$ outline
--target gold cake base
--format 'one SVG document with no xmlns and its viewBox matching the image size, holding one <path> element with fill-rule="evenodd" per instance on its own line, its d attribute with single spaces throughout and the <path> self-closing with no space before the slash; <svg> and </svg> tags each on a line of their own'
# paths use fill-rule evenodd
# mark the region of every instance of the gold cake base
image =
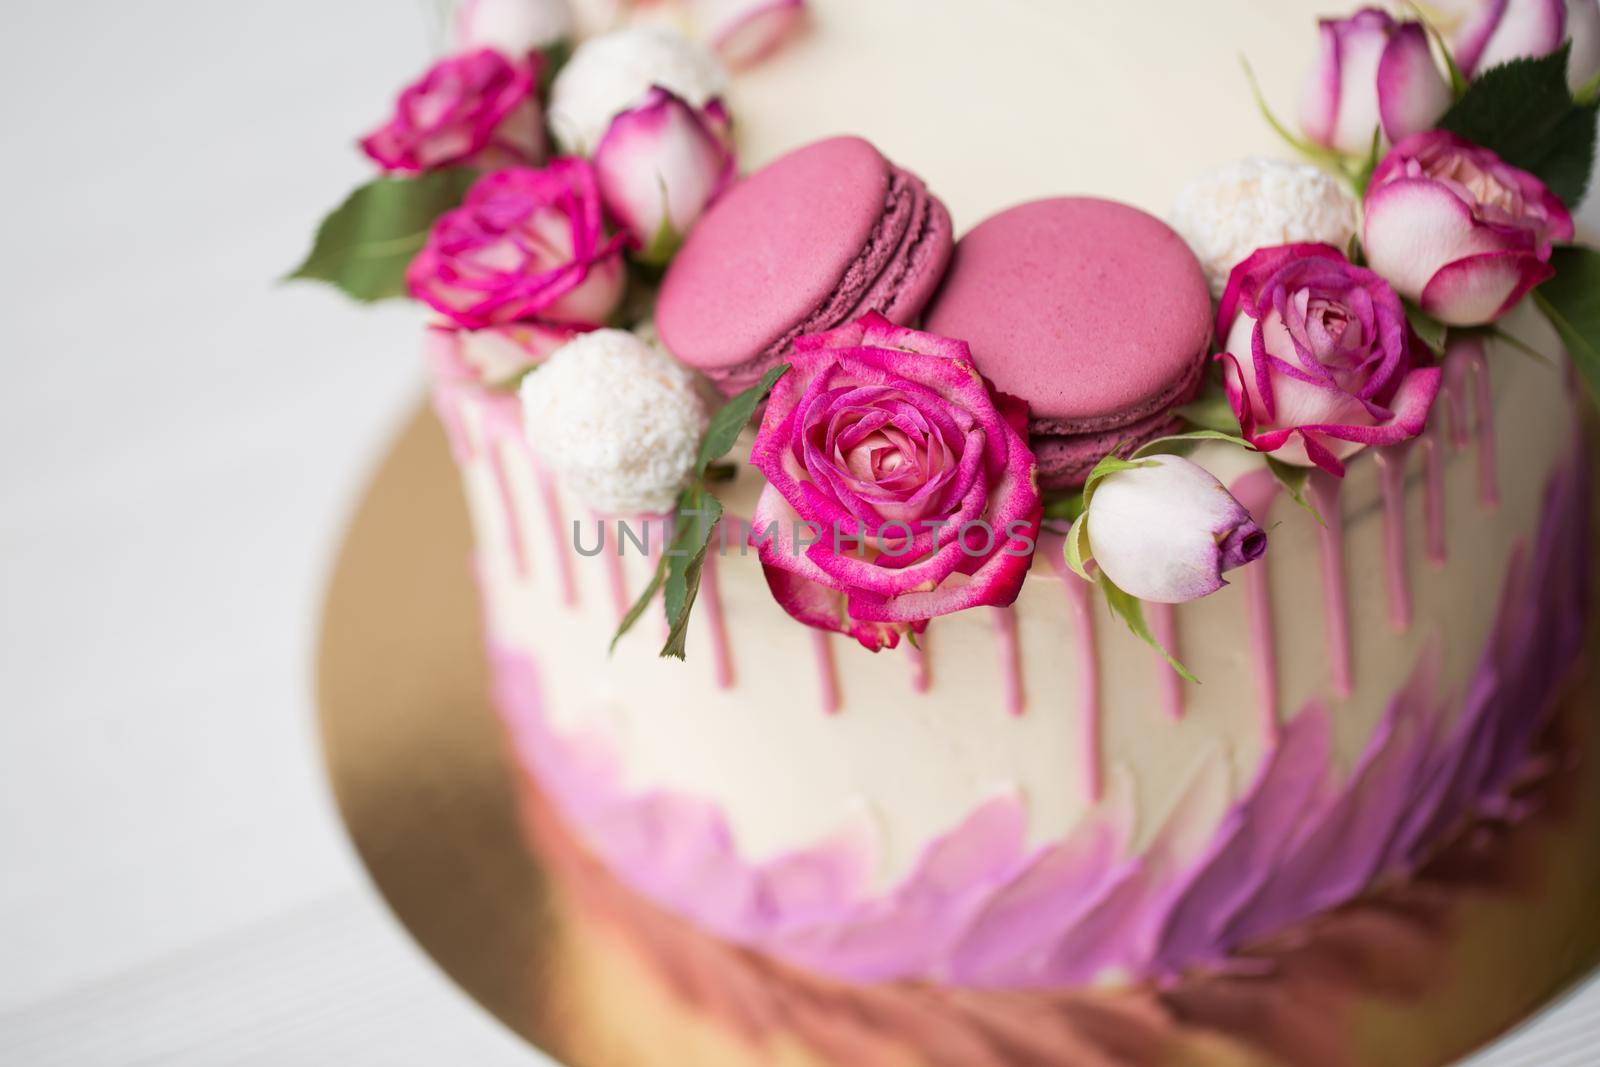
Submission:
<svg viewBox="0 0 1600 1067">
<path fill-rule="evenodd" d="M 1589 655 L 1562 715 L 1561 764 L 1540 787 L 1539 814 L 1513 828 L 1486 828 L 1472 847 L 1442 857 L 1423 878 L 1319 920 L 1284 944 L 1260 952 L 1294 979 L 1239 976 L 1189 980 L 1163 991 L 1087 991 L 1057 998 L 886 987 L 860 992 L 797 973 L 698 934 L 626 893 L 561 836 L 515 770 L 488 698 L 467 517 L 444 438 L 428 412 L 419 410 L 400 434 L 366 491 L 338 555 L 323 614 L 317 683 L 323 746 L 338 805 L 358 852 L 396 916 L 448 975 L 509 1027 L 571 1067 L 919 1067 L 1173 1063 L 1184 1067 L 1351 1064 L 1404 1067 L 1448 1062 L 1496 1037 L 1600 963 L 1600 777 L 1586 757 L 1600 712 L 1600 657 Z M 961 1053 L 964 1018 L 1035 1037 L 999 1040 L 1002 1052 Z M 1041 1050 L 1051 1026 L 1105 1031 L 1082 1049 Z M 1397 930 L 1392 958 L 1359 949 L 1374 931 Z M 1340 1003 L 1324 1012 L 1314 993 L 1337 987 Z M 1325 1045 L 1321 1028 L 1339 1031 L 1338 1049 Z"/>
</svg>

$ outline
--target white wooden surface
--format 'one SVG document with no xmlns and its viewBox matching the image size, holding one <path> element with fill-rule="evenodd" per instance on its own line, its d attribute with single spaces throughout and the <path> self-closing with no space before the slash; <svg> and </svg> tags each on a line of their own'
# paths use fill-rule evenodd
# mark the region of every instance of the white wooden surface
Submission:
<svg viewBox="0 0 1600 1067">
<path fill-rule="evenodd" d="M 380 115 L 388 91 L 421 66 L 430 46 L 421 4 L 378 0 L 280 0 L 259 5 L 197 0 L 6 0 L 0 31 L 0 502 L 0 1065 L 544 1064 L 458 992 L 407 939 L 367 885 L 337 823 L 316 755 L 309 671 L 320 587 L 342 521 L 370 463 L 419 390 L 414 314 L 393 306 L 358 315 L 327 290 L 271 283 L 302 252 L 313 220 L 366 170 L 339 147 Z M 1592 988 L 1477 1064 L 1555 1067 L 1596 1062 L 1600 994 Z"/>
</svg>

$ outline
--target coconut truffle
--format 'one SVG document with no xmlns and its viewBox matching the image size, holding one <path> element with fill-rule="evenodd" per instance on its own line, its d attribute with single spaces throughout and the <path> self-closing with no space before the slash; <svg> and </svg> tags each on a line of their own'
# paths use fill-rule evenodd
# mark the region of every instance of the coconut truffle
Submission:
<svg viewBox="0 0 1600 1067">
<path fill-rule="evenodd" d="M 669 90 L 697 109 L 724 92 L 728 77 L 722 64 L 707 47 L 664 25 L 635 25 L 590 39 L 581 44 L 554 80 L 547 116 L 553 136 L 565 153 L 585 153 L 594 150 L 615 116 L 639 104 L 654 85 Z"/>
<path fill-rule="evenodd" d="M 526 436 L 538 456 L 555 470 L 565 487 L 596 512 L 608 515 L 652 514 L 670 510 L 692 467 L 709 416 L 692 373 L 631 332 L 605 329 L 580 335 L 557 350 L 546 363 L 525 378 L 520 391 Z"/>
<path fill-rule="evenodd" d="M 1323 242 L 1344 251 L 1359 229 L 1358 203 L 1335 178 L 1314 166 L 1261 157 L 1251 157 L 1218 168 L 1191 181 L 1180 193 L 1171 212 L 1170 224 L 1188 243 L 1203 266 L 1214 295 L 1221 295 L 1231 269 L 1257 249 L 1290 243 Z"/>
</svg>

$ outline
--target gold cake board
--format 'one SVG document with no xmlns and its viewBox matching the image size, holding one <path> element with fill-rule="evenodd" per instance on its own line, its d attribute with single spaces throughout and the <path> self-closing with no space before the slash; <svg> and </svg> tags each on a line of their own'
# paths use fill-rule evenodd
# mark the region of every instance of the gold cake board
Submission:
<svg viewBox="0 0 1600 1067">
<path fill-rule="evenodd" d="M 394 914 L 448 975 L 509 1027 L 571 1067 L 711 1067 L 774 1064 L 797 1067 L 863 1067 L 864 1056 L 829 1056 L 781 1025 L 756 1034 L 686 1001 L 628 929 L 594 907 L 590 890 L 568 891 L 530 847 L 519 808 L 527 802 L 488 700 L 468 523 L 448 448 L 430 413 L 419 409 L 401 432 L 364 493 L 338 555 L 324 605 L 317 680 L 322 742 L 333 789 L 353 843 Z M 1352 1016 L 1360 1064 L 1416 1067 L 1464 1054 L 1507 1029 L 1600 963 L 1600 776 L 1560 771 L 1542 813 L 1503 836 L 1517 860 L 1447 893 L 1431 888 L 1429 922 L 1446 924 L 1445 948 L 1418 988 L 1395 992 L 1407 977 L 1374 973 Z M 1276 1057 L 1238 1044 L 1226 1026 L 1207 1029 L 1211 989 L 1173 1003 L 1196 1005 L 1178 1064 L 1263 1065 L 1301 1060 L 1293 1033 L 1279 1036 Z M 1586 667 L 1569 700 L 1568 732 L 1583 751 L 1600 703 L 1600 672 Z M 872 1047 L 875 1062 L 916 1067 L 935 1062 L 882 1036 Z M 746 984 L 759 965 L 706 939 L 705 952 L 740 956 Z M 1216 1013 L 1223 1020 L 1253 1011 L 1246 998 Z"/>
</svg>

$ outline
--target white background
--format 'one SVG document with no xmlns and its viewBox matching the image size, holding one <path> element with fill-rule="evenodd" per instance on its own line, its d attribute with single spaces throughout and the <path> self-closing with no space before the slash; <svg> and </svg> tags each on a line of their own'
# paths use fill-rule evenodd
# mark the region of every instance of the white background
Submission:
<svg viewBox="0 0 1600 1067">
<path fill-rule="evenodd" d="M 420 389 L 414 312 L 396 306 L 358 313 L 327 289 L 273 284 L 301 255 L 316 218 L 369 171 L 345 144 L 382 116 L 389 91 L 422 68 L 433 46 L 424 3 L 380 0 L 277 0 L 261 4 L 165 0 L 6 0 L 0 40 L 0 590 L 0 1064 L 530 1064 L 542 1062 L 450 986 L 395 925 L 364 880 L 332 809 L 316 750 L 310 669 L 321 584 L 356 491 Z M 1484 1065 L 1591 1063 L 1600 994 L 1570 1003 Z"/>
</svg>

